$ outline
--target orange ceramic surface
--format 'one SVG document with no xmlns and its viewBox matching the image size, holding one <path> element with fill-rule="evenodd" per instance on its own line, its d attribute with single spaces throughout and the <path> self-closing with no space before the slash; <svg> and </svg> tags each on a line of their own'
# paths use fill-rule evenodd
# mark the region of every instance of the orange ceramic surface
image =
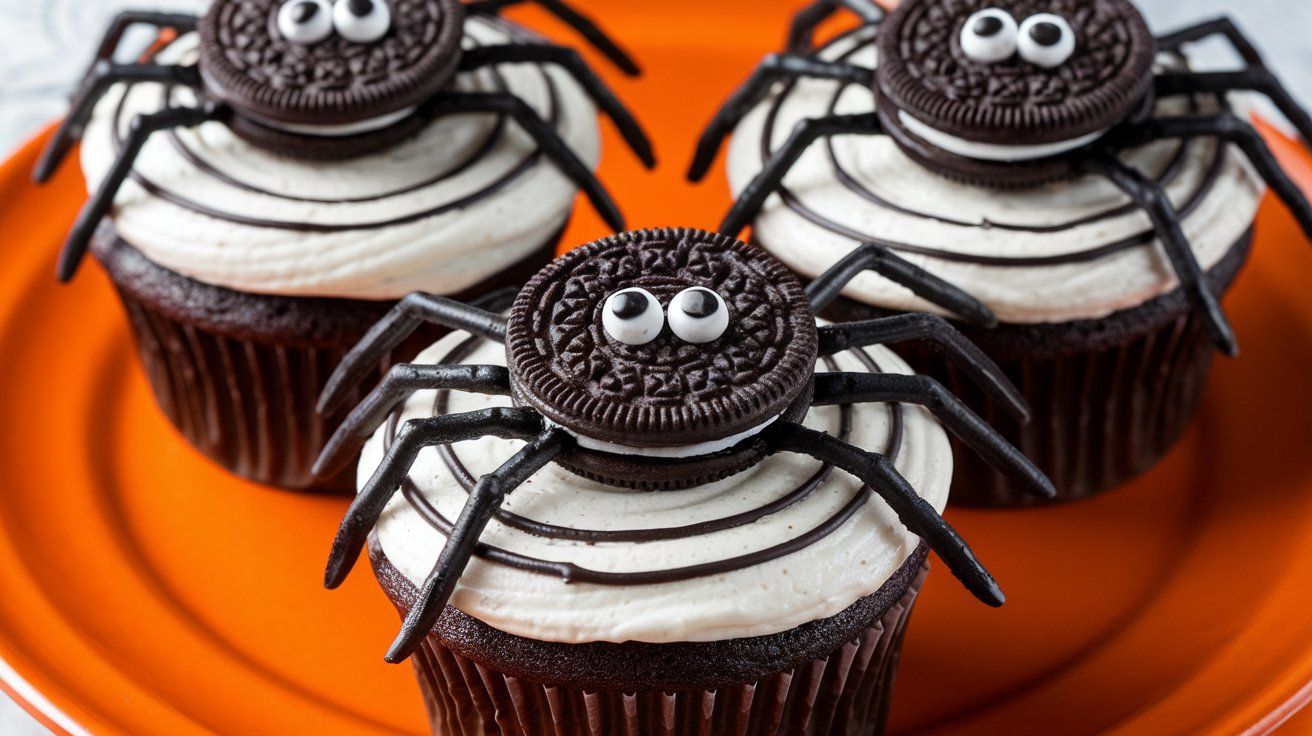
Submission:
<svg viewBox="0 0 1312 736">
<path fill-rule="evenodd" d="M 152 404 L 112 290 L 98 268 L 87 268 L 69 288 L 54 285 L 55 249 L 83 197 L 75 165 L 43 191 L 29 185 L 26 177 L 41 143 L 35 140 L 0 170 L 0 659 L 0 682 L 51 726 L 103 734 L 420 734 L 425 720 L 410 670 L 381 662 L 399 621 L 366 570 L 332 594 L 320 588 L 322 565 L 345 501 L 281 493 L 241 483 L 208 463 L 176 436 Z M 1040 511 L 950 513 L 1010 595 L 1001 611 L 980 606 L 939 569 L 922 595 L 904 653 L 891 727 L 896 734 L 1228 734 L 1269 732 L 1312 697 L 1312 417 L 1312 254 L 1281 207 L 1269 202 L 1261 214 L 1257 255 L 1226 303 L 1241 334 L 1244 356 L 1218 365 L 1199 420 L 1167 461 L 1140 481 L 1089 502 Z M 653 130 L 665 166 L 655 175 L 639 170 L 608 130 L 604 178 L 614 187 L 634 226 L 713 226 L 729 201 L 720 171 L 701 187 L 686 186 L 680 178 L 700 126 L 723 96 L 780 39 L 792 1 L 584 3 L 637 51 L 649 74 L 639 82 L 610 78 Z M 1312 160 L 1287 141 L 1272 138 L 1302 183 L 1312 185 Z M 579 243 L 603 234 L 598 220 L 582 207 L 566 242 Z M 524 18 L 555 33 L 560 27 L 533 12 Z"/>
</svg>

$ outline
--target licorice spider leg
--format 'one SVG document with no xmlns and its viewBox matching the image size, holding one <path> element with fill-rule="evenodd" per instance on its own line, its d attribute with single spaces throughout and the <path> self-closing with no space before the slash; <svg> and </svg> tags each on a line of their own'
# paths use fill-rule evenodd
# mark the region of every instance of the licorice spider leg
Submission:
<svg viewBox="0 0 1312 736">
<path fill-rule="evenodd" d="M 883 9 L 869 0 L 816 0 L 797 13 L 791 22 L 787 38 L 786 47 L 792 53 L 807 53 L 814 50 L 814 35 L 816 28 L 842 9 L 846 9 L 856 15 L 863 25 L 877 24 L 884 18 Z"/>
<path fill-rule="evenodd" d="M 504 8 L 528 2 L 535 3 L 570 27 L 618 68 L 629 76 L 637 76 L 641 74 L 641 68 L 623 48 L 588 17 L 561 0 L 475 0 L 466 4 L 467 11 L 474 14 L 496 15 Z"/>
</svg>

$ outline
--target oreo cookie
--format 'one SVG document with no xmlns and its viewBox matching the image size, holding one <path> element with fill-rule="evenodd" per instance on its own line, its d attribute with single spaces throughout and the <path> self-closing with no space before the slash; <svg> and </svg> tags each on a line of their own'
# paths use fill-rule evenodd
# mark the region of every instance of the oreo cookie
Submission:
<svg viewBox="0 0 1312 736">
<path fill-rule="evenodd" d="M 778 418 L 800 419 L 808 409 L 818 348 L 815 320 L 802 285 L 792 273 L 763 251 L 728 237 L 685 228 L 621 234 L 595 242 L 561 257 L 531 280 L 517 299 L 507 325 L 506 342 L 515 399 L 576 436 L 580 449 L 560 462 L 581 474 L 618 485 L 648 488 L 685 488 L 732 474 L 758 461 L 764 452 L 754 433 Z"/>
<path fill-rule="evenodd" d="M 465 14 L 463 4 L 454 0 L 218 0 L 199 22 L 200 50 L 199 67 L 209 93 L 232 106 L 244 119 L 233 129 L 257 143 L 267 141 L 281 146 L 289 132 L 351 143 L 351 139 L 404 124 L 415 107 L 444 88 L 457 72 Z"/>
<path fill-rule="evenodd" d="M 1151 108 L 1156 42 L 1139 11 L 1127 0 L 915 0 L 901 4 L 880 26 L 878 37 L 879 62 L 876 78 L 879 118 L 885 129 L 911 157 L 927 167 L 957 179 L 999 186 L 1028 186 L 1075 174 L 1068 152 L 1083 147 L 1116 125 L 1146 116 Z"/>
</svg>

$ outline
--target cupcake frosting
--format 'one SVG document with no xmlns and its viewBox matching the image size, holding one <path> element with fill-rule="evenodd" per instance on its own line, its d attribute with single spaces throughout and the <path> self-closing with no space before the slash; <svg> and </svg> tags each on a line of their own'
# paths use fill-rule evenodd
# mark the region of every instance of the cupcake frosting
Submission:
<svg viewBox="0 0 1312 736">
<path fill-rule="evenodd" d="M 1038 323 L 1100 318 L 1139 305 L 1176 288 L 1179 283 L 1153 233 L 1149 218 L 1110 183 L 1091 177 L 1023 190 L 998 190 L 956 183 L 910 161 L 888 136 L 840 136 L 815 142 L 786 176 L 781 193 L 771 197 L 753 226 L 754 239 L 798 272 L 811 278 L 825 271 L 861 242 L 880 242 L 984 301 L 1005 323 Z M 1250 227 L 1265 188 L 1236 148 L 1204 139 L 1186 143 L 1165 141 L 1128 152 L 1124 159 L 1160 182 L 1182 215 L 1183 228 L 1203 268 L 1216 264 Z M 782 87 L 744 118 L 733 136 L 728 155 L 729 179 L 736 197 L 802 119 L 871 111 L 875 107 L 871 90 L 828 81 L 806 80 Z M 886 308 L 925 311 L 933 308 L 904 288 L 873 274 L 862 274 L 844 292 L 848 297 Z M 839 38 L 818 53 L 823 58 L 875 68 L 874 28 L 868 26 Z M 1159 102 L 1160 114 L 1187 112 L 1195 102 L 1177 99 Z M 1158 63 L 1179 65 L 1180 59 L 1162 57 Z"/>
<path fill-rule="evenodd" d="M 640 641 L 654 643 L 713 641 L 773 634 L 840 613 L 857 600 L 880 589 L 920 544 L 883 501 L 852 476 L 801 455 L 780 454 L 725 480 L 683 491 L 637 492 L 604 486 L 550 464 L 509 496 L 500 516 L 482 534 L 482 555 L 470 560 L 450 604 L 496 629 L 531 639 L 568 643 Z M 374 531 L 374 539 L 391 565 L 418 587 L 430 573 L 446 538 L 440 528 L 458 516 L 474 480 L 509 459 L 524 443 L 489 438 L 421 452 L 402 493 L 393 498 Z M 869 404 L 812 409 L 805 424 L 890 457 L 916 490 L 939 511 L 945 506 L 953 462 L 946 436 L 931 416 L 920 407 Z M 365 446 L 359 471 L 361 485 L 371 476 L 400 423 L 412 419 L 508 404 L 507 398 L 429 391 L 416 394 Z M 505 347 L 457 332 L 421 354 L 416 363 L 458 362 L 505 365 Z M 907 365 L 886 349 L 878 348 L 827 358 L 820 370 L 911 373 Z"/>
<path fill-rule="evenodd" d="M 298 160 L 252 146 L 219 122 L 153 136 L 137 160 L 135 174 L 117 196 L 113 219 L 117 233 L 159 265 L 200 281 L 250 293 L 385 300 L 419 290 L 448 295 L 472 286 L 532 253 L 563 226 L 572 210 L 576 188 L 512 120 L 481 114 L 440 118 L 411 139 L 381 153 L 344 161 L 320 162 Z M 456 84 L 463 91 L 509 91 L 538 111 L 585 163 L 596 166 L 600 148 L 595 108 L 579 85 L 560 69 L 546 65 L 513 64 L 460 75 Z M 111 165 L 124 132 L 135 115 L 157 111 L 171 98 L 172 105 L 195 104 L 194 93 L 150 83 L 117 89 L 104 97 L 83 139 L 82 165 L 93 192 Z M 466 23 L 466 47 L 537 38 L 503 21 L 472 18 Z M 196 57 L 195 35 L 184 37 L 164 51 L 160 60 L 187 61 Z"/>
</svg>

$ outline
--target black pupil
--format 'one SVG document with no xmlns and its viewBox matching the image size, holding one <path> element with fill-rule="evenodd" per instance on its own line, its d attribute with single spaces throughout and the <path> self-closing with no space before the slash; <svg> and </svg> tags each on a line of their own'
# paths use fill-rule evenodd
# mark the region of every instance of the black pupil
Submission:
<svg viewBox="0 0 1312 736">
<path fill-rule="evenodd" d="M 318 4 L 311 2 L 305 2 L 298 5 L 293 12 L 293 20 L 300 25 L 308 22 L 315 17 L 319 10 Z"/>
<path fill-rule="evenodd" d="M 1043 46 L 1052 46 L 1056 45 L 1061 41 L 1063 33 L 1060 27 L 1054 23 L 1046 22 L 1041 22 L 1036 24 L 1031 28 L 1030 33 L 1033 40 Z"/>
<path fill-rule="evenodd" d="M 718 312 L 719 304 L 714 294 L 706 290 L 695 290 L 687 293 L 682 300 L 682 310 L 689 316 L 700 319 L 708 317 Z"/>
<path fill-rule="evenodd" d="M 348 5 L 349 10 L 357 17 L 364 17 L 370 14 L 373 9 L 373 4 L 372 0 L 349 0 Z"/>
<path fill-rule="evenodd" d="M 1003 26 L 1003 22 L 995 16 L 986 16 L 978 19 L 974 25 L 974 31 L 978 37 L 991 37 L 1001 32 Z"/>
<path fill-rule="evenodd" d="M 634 292 L 625 292 L 616 295 L 612 303 L 612 311 L 619 318 L 625 320 L 632 320 L 642 315 L 648 309 L 648 301 L 644 295 Z"/>
</svg>

